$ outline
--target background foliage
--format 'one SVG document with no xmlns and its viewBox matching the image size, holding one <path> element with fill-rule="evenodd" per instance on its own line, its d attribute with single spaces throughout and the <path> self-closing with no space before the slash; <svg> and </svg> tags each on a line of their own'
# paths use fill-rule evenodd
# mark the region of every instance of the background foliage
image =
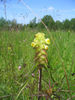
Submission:
<svg viewBox="0 0 75 100">
<path fill-rule="evenodd" d="M 0 18 L 0 30 L 3 30 L 1 29 L 6 30 L 24 30 L 26 28 L 32 28 L 41 29 L 39 30 L 44 29 L 44 24 L 43 26 L 40 20 L 40 22 L 36 22 L 36 16 L 32 21 L 31 20 L 29 24 L 23 24 L 25 25 L 19 24 L 17 23 L 16 19 L 11 20 L 13 21 L 7 20 L 3 19 L 5 18 Z M 73 18 L 70 20 L 67 19 L 62 22 L 58 21 L 60 20 L 54 21 L 54 19 L 49 15 L 45 15 L 41 20 L 47 25 L 50 30 L 54 30 L 54 31 L 58 30 L 71 31 L 75 31 L 75 18 Z"/>
</svg>

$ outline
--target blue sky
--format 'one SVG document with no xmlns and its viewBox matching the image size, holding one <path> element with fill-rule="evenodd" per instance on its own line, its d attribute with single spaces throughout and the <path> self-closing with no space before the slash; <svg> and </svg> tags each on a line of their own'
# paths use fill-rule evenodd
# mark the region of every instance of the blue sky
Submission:
<svg viewBox="0 0 75 100">
<path fill-rule="evenodd" d="M 21 0 L 25 2 L 22 3 L 21 1 L 17 0 L 7 0 L 6 5 L 6 11 L 7 19 L 13 20 L 11 19 L 16 19 L 18 23 L 21 23 L 26 24 L 30 22 L 36 15 L 40 17 L 39 18 L 41 18 L 45 15 L 51 15 L 55 21 L 58 20 L 62 21 L 66 19 L 70 19 L 69 20 L 72 18 L 75 18 L 75 0 Z M 4 6 L 2 2 L 0 2 L 0 17 L 5 17 L 4 10 Z M 32 11 L 32 12 L 30 11 L 31 9 Z M 38 18 L 36 19 L 38 20 Z M 28 8 L 29 7 L 31 8 Z"/>
</svg>

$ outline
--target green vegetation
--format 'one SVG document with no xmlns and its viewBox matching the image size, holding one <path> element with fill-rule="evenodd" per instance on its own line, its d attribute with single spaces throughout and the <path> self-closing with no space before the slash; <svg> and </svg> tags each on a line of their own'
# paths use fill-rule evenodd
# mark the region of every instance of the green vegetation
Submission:
<svg viewBox="0 0 75 100">
<path fill-rule="evenodd" d="M 37 67 L 34 62 L 35 51 L 31 46 L 31 42 L 33 41 L 34 37 L 34 35 L 39 31 L 36 29 L 31 29 L 27 30 L 27 29 L 23 31 L 18 30 L 17 32 L 15 31 L 0 31 L 0 100 L 16 100 L 14 99 L 21 100 L 31 100 L 31 98 L 30 96 L 34 94 L 38 94 L 38 72 Z M 75 96 L 75 56 L 75 32 L 67 31 L 68 32 L 62 31 L 51 31 L 49 34 L 44 28 L 42 31 L 40 27 L 41 32 L 44 32 L 46 35 L 46 37 L 50 38 L 51 42 L 51 43 L 47 52 L 48 54 L 48 67 L 43 69 L 42 82 L 42 91 L 43 93 L 47 93 L 47 91 L 49 88 L 49 84 L 50 82 L 52 87 L 54 84 L 54 87 L 52 89 L 53 93 L 52 97 L 55 98 L 52 100 L 59 100 L 60 97 L 60 100 L 66 100 L 72 96 Z M 67 76 L 67 77 L 69 84 L 70 94 L 68 91 L 68 87 L 64 71 L 65 68 Z M 37 98 L 35 95 L 32 100 L 37 100 Z M 66 31 L 67 29 L 66 23 L 68 23 L 67 19 L 65 23 Z M 58 20 L 57 24 L 58 22 L 57 28 L 61 24 Z M 59 56 L 59 54 L 62 58 L 61 60 Z M 51 36 L 52 34 L 53 38 L 52 40 Z M 45 100 L 44 96 L 43 99 L 44 100 Z M 75 22 L 73 21 L 72 21 L 73 23 Z M 72 28 L 74 28 L 73 25 Z M 56 49 L 57 47 L 58 49 L 58 50 Z M 74 100 L 74 99 L 75 98 L 71 99 Z M 54 39 L 54 43 L 53 41 Z M 63 65 L 64 63 L 64 67 Z"/>
</svg>

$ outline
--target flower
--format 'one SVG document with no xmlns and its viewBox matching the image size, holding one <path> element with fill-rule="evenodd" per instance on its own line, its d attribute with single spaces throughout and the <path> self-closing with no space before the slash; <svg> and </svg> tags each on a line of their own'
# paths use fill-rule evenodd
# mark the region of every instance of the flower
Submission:
<svg viewBox="0 0 75 100">
<path fill-rule="evenodd" d="M 44 37 L 46 35 L 43 33 L 38 32 L 39 33 L 35 34 L 35 37 Z"/>
<path fill-rule="evenodd" d="M 46 44 L 50 44 L 50 41 L 48 37 L 47 39 L 45 39 Z"/>
<path fill-rule="evenodd" d="M 31 44 L 32 47 L 35 47 L 35 43 L 33 41 Z"/>
<path fill-rule="evenodd" d="M 21 66 L 18 66 L 18 69 L 21 70 Z"/>
<path fill-rule="evenodd" d="M 32 73 L 32 77 L 35 77 L 35 75 L 36 74 Z"/>
<path fill-rule="evenodd" d="M 45 46 L 45 50 L 48 50 L 48 46 L 46 44 Z"/>
<path fill-rule="evenodd" d="M 50 43 L 50 41 L 48 37 L 46 40 L 45 35 L 44 33 L 40 33 L 40 32 L 36 34 L 34 39 L 32 43 L 31 44 L 32 47 L 35 47 L 36 53 L 35 57 L 35 61 L 37 64 L 38 66 L 42 65 L 40 66 L 46 66 L 48 63 L 46 50 L 48 50 L 48 46 Z M 34 76 L 33 72 L 32 75 L 33 76 Z M 39 67 L 39 68 L 40 68 L 41 67 Z"/>
<path fill-rule="evenodd" d="M 11 50 L 11 47 L 8 47 L 8 50 Z"/>
<path fill-rule="evenodd" d="M 44 49 L 45 49 L 45 45 L 48 44 L 46 45 L 50 44 L 50 40 L 48 39 L 49 38 L 45 39 L 45 34 L 43 33 L 38 32 L 40 33 L 35 34 L 35 37 L 32 43 L 31 42 L 31 46 L 39 49 L 39 50 Z"/>
</svg>

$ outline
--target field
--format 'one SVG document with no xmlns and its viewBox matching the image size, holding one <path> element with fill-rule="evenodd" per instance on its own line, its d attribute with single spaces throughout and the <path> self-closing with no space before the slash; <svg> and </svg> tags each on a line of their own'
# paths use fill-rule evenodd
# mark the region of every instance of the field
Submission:
<svg viewBox="0 0 75 100">
<path fill-rule="evenodd" d="M 31 100 L 33 94 L 38 94 L 38 70 L 36 65 L 34 61 L 35 51 L 31 46 L 31 44 L 32 40 L 33 42 L 34 36 L 38 31 L 39 30 L 32 30 L 28 29 L 30 30 L 20 31 L 0 31 L 0 100 Z M 60 100 L 71 100 L 69 99 L 67 98 L 73 97 L 75 96 L 75 56 L 75 32 L 73 32 L 67 31 L 69 32 L 61 31 L 55 31 L 57 32 L 52 31 L 49 33 L 45 30 L 44 30 L 40 32 L 44 32 L 46 35 L 46 37 L 50 38 L 50 43 L 48 51 L 47 50 L 48 56 L 48 67 L 43 69 L 42 82 L 42 89 L 45 94 L 47 89 L 49 89 L 49 84 L 50 82 L 52 87 L 54 84 L 54 88 L 53 86 L 52 90 L 54 94 L 52 95 L 54 99 L 51 100 L 59 100 L 60 97 Z M 32 100 L 37 100 L 37 98 L 35 95 Z M 32 74 L 36 75 L 33 78 Z M 44 96 L 43 99 L 44 100 L 45 100 Z M 72 100 L 75 100 L 74 98 Z"/>
</svg>

